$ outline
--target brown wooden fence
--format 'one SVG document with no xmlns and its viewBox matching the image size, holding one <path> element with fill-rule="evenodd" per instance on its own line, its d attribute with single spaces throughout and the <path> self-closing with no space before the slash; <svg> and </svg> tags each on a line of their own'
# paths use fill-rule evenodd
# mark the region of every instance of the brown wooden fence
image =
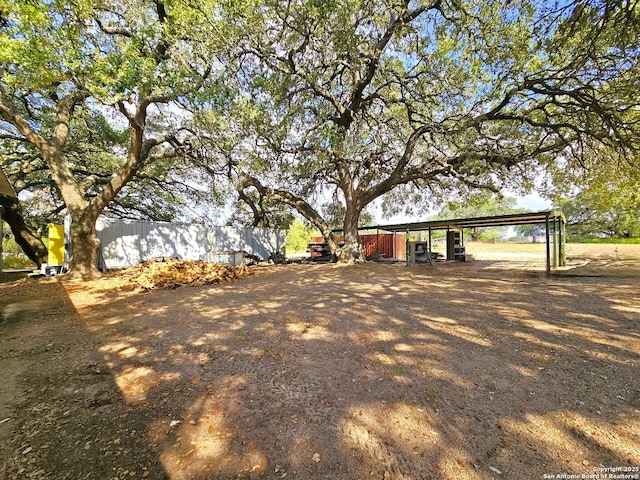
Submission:
<svg viewBox="0 0 640 480">
<path fill-rule="evenodd" d="M 364 256 L 368 259 L 379 257 L 395 259 L 403 261 L 406 257 L 406 238 L 404 233 L 381 233 L 379 234 L 368 234 L 360 235 L 360 240 L 362 247 Z M 312 237 L 310 243 L 319 244 L 325 243 L 323 237 Z M 344 242 L 343 237 L 338 237 L 337 242 Z"/>
</svg>

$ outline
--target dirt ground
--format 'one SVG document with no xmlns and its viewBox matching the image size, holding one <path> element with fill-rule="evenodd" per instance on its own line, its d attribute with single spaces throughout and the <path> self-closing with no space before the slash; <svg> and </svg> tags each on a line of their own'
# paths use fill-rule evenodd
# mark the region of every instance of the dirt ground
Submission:
<svg viewBox="0 0 640 480">
<path fill-rule="evenodd" d="M 256 268 L 252 276 L 227 284 L 142 293 L 119 289 L 115 277 L 85 284 L 56 279 L 32 280 L 5 274 L 0 289 L 0 479 L 323 479 L 445 479 L 640 478 L 640 278 L 632 276 L 546 277 L 533 270 L 500 268 L 499 262 L 474 262 L 411 267 L 368 263 L 347 267 L 328 265 L 287 265 Z"/>
</svg>

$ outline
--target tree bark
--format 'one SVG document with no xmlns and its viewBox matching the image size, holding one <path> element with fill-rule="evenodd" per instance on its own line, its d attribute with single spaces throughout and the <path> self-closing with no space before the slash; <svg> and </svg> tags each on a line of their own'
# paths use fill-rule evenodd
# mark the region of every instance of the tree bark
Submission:
<svg viewBox="0 0 640 480">
<path fill-rule="evenodd" d="M 360 211 L 349 203 L 347 203 L 345 219 L 343 226 L 344 240 L 344 245 L 338 249 L 337 256 L 337 261 L 340 263 L 350 264 L 362 260 L 363 255 L 358 232 L 358 224 L 360 215 Z"/>
<path fill-rule="evenodd" d="M 96 218 L 86 213 L 72 219 L 70 230 L 71 247 L 72 251 L 69 268 L 69 275 L 73 278 L 87 279 L 99 277 L 101 274 L 99 266 L 99 240 L 95 228 Z"/>
<path fill-rule="evenodd" d="M 4 209 L 4 213 L 3 218 L 10 227 L 16 242 L 22 249 L 29 259 L 33 261 L 39 268 L 47 259 L 47 249 L 41 239 L 34 235 L 26 224 L 19 208 L 19 204 L 16 200 L 15 202 L 0 202 Z"/>
</svg>

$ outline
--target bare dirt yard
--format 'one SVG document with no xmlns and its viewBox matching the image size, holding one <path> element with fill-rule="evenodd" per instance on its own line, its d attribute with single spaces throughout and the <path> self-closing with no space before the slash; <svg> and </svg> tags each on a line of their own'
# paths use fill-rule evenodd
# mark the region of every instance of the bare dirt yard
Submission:
<svg viewBox="0 0 640 480">
<path fill-rule="evenodd" d="M 0 284 L 0 479 L 49 479 L 447 479 L 640 478 L 640 277 L 632 276 L 546 277 L 533 270 L 500 268 L 500 262 L 477 262 L 411 267 L 368 263 L 347 267 L 328 265 L 289 265 L 254 268 L 254 275 L 225 284 L 138 293 L 121 287 L 116 276 L 85 284 L 56 279 L 33 280 L 6 274 Z"/>
<path fill-rule="evenodd" d="M 640 244 L 585 244 L 567 243 L 566 248 L 566 256 L 567 264 L 565 268 L 559 268 L 555 273 L 559 275 L 584 276 L 609 276 L 640 277 Z M 466 242 L 466 250 L 474 259 L 487 262 L 486 268 L 496 268 L 517 270 L 544 271 L 546 263 L 546 245 L 542 243 L 498 243 Z M 443 245 L 440 253 L 444 252 Z"/>
</svg>

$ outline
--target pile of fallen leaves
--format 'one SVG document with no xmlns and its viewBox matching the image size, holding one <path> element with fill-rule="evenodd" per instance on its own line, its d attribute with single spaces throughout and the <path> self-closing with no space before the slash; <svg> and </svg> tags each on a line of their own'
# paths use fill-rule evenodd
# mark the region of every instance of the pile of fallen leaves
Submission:
<svg viewBox="0 0 640 480">
<path fill-rule="evenodd" d="M 119 275 L 127 285 L 140 287 L 145 290 L 149 290 L 161 288 L 172 289 L 184 286 L 198 286 L 229 281 L 250 275 L 251 271 L 248 267 L 243 265 L 238 267 L 200 261 L 194 261 L 171 258 L 167 259 L 163 258 L 145 261 L 138 265 L 122 271 Z"/>
</svg>

